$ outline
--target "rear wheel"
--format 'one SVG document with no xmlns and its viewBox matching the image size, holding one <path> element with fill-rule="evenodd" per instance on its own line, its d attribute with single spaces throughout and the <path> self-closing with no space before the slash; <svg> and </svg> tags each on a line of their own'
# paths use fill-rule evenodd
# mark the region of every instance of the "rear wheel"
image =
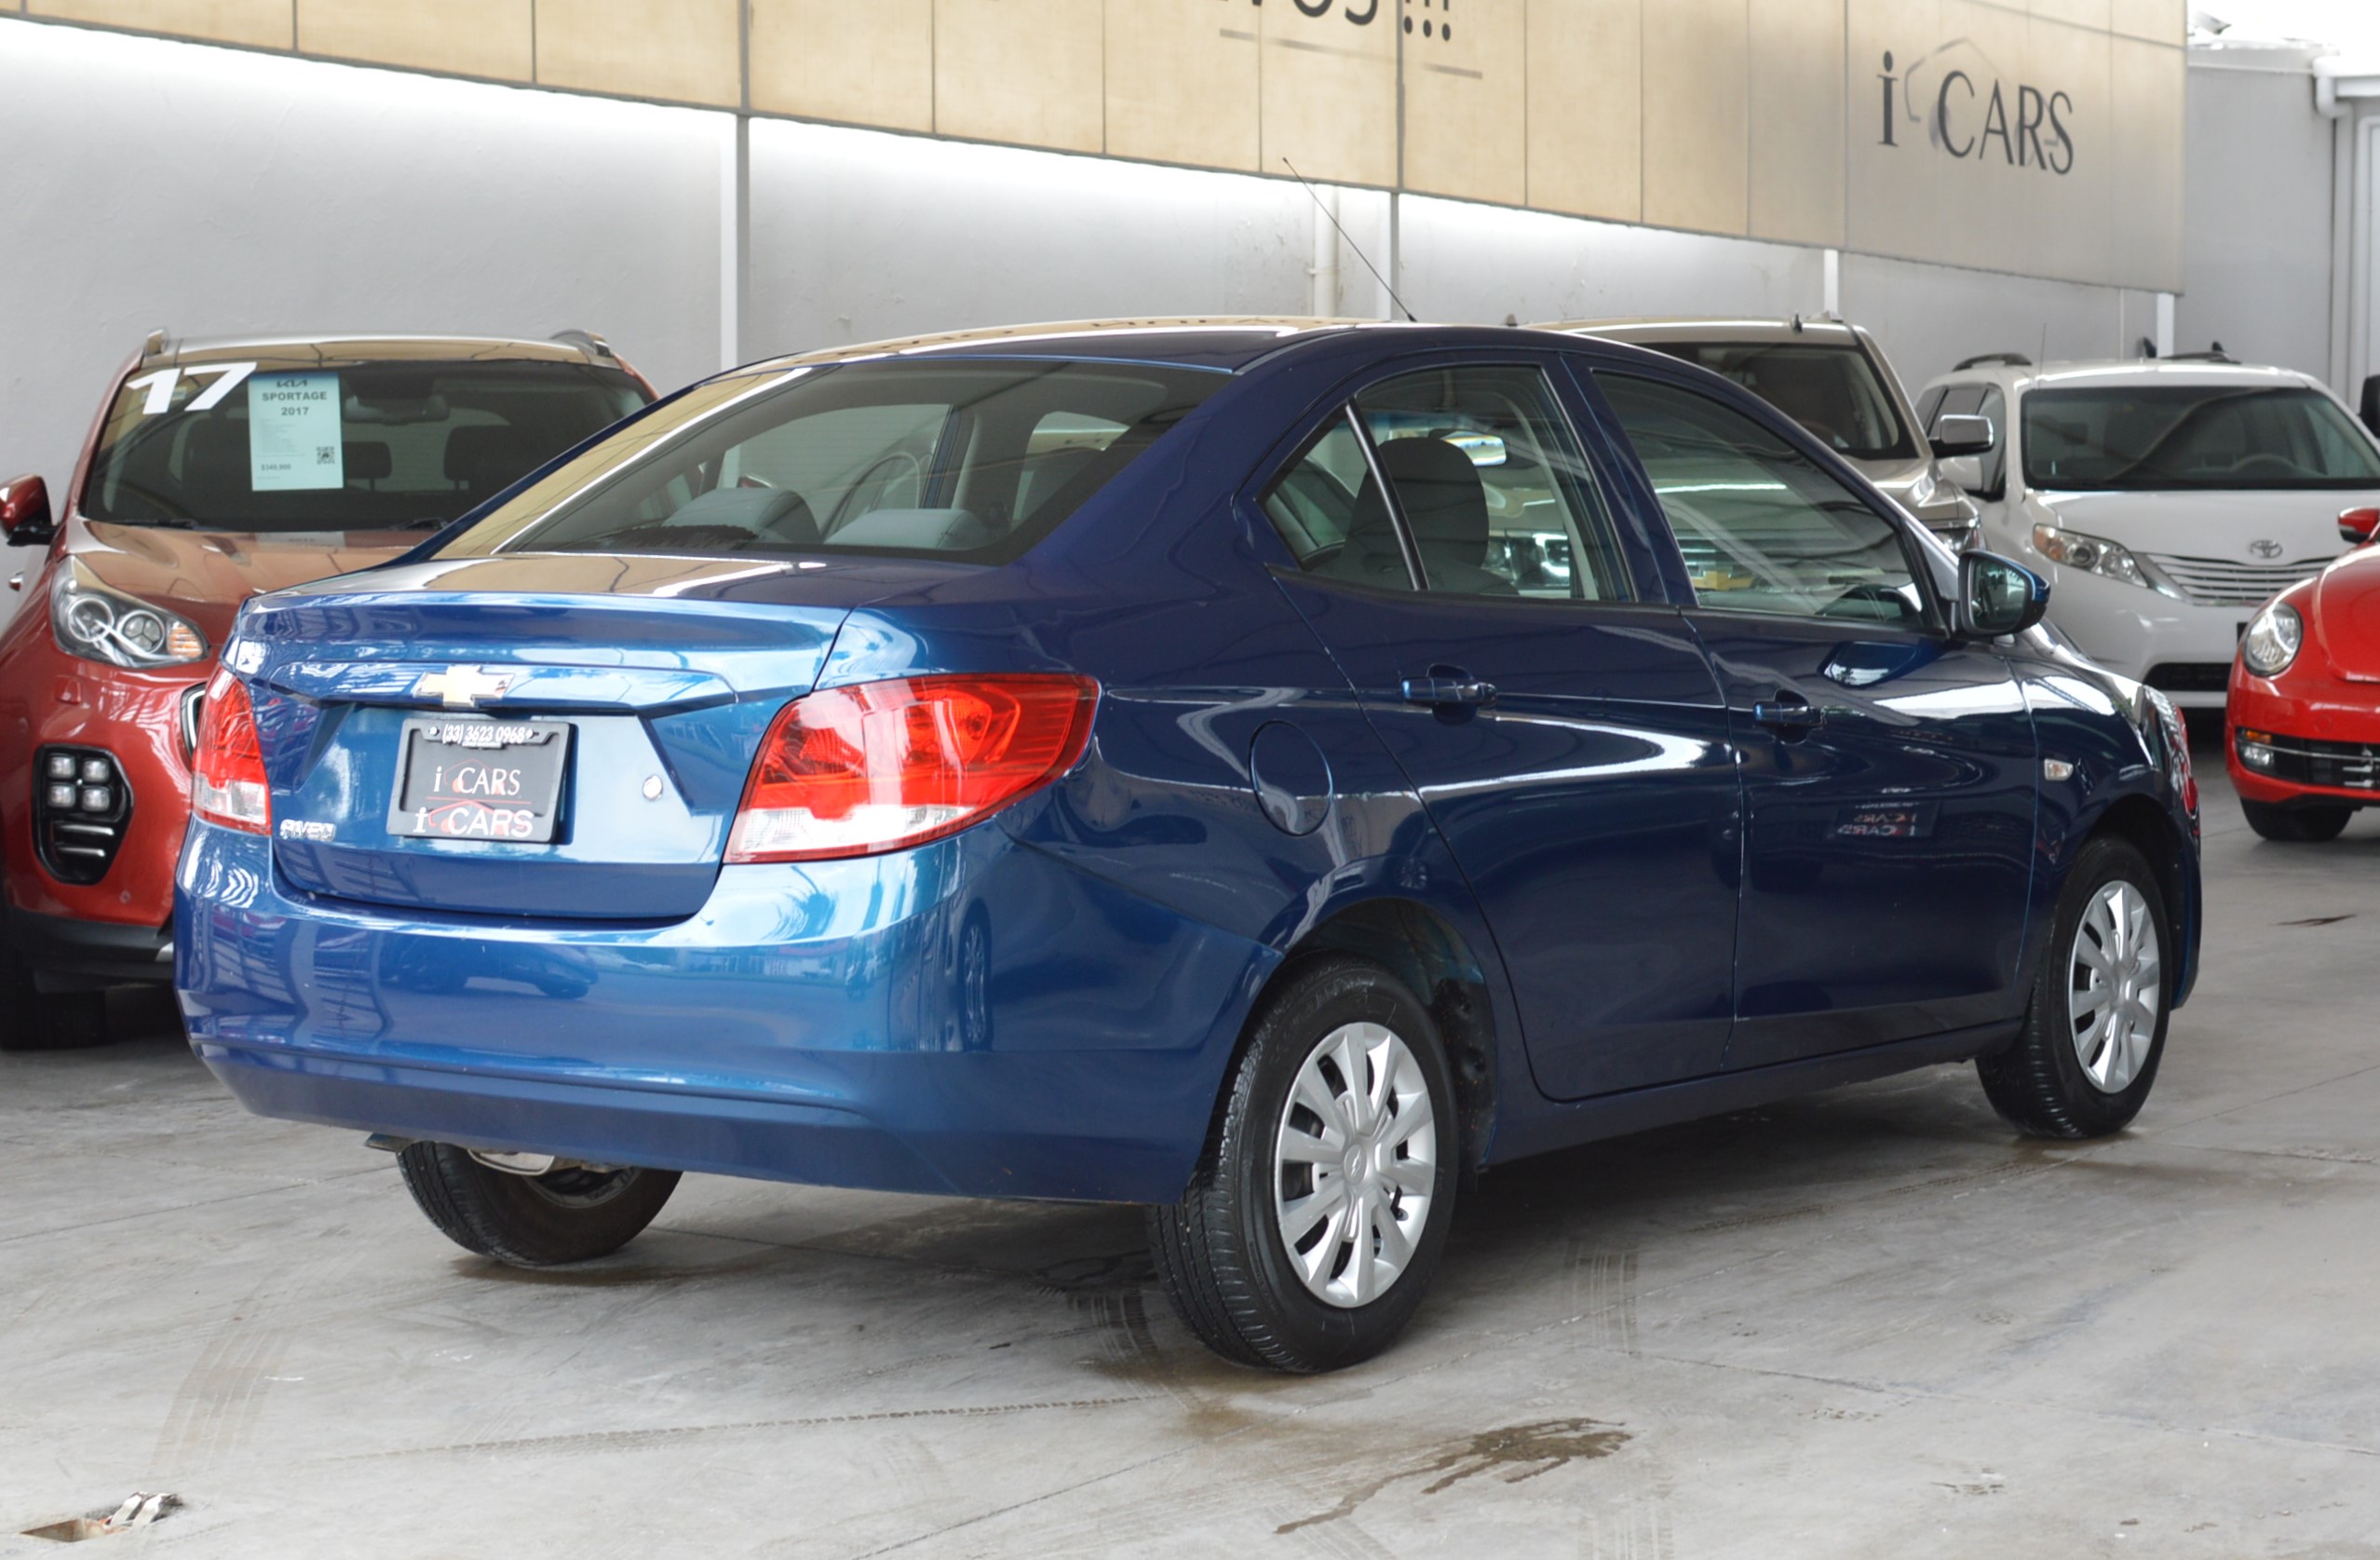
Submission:
<svg viewBox="0 0 2380 1560">
<path fill-rule="evenodd" d="M 1989 1099 L 2005 1120 L 2030 1135 L 2077 1140 L 2113 1133 L 2130 1123 L 2146 1100 L 2161 1060 L 2170 1008 L 2170 922 L 2154 874 L 2138 850 L 2121 839 L 2101 838 L 2087 843 L 2069 876 L 2021 1034 L 2008 1050 L 1978 1060 L 1979 1074 Z"/>
<path fill-rule="evenodd" d="M 1230 1083 L 1217 1133 L 1183 1203 L 1151 1210 L 1147 1225 L 1162 1286 L 1181 1319 L 1212 1350 L 1239 1363 L 1313 1373 L 1353 1364 L 1384 1350 L 1410 1321 L 1442 1254 L 1453 1212 L 1458 1143 L 1452 1078 L 1436 1026 L 1417 998 L 1386 970 L 1361 960 L 1335 956 L 1308 966 L 1264 1005 Z"/>
<path fill-rule="evenodd" d="M 467 1250 L 519 1267 L 540 1268 L 589 1260 L 621 1249 L 656 1217 L 680 1180 L 678 1173 L 632 1168 L 602 1169 L 565 1166 L 534 1176 L 494 1170 L 453 1145 L 415 1142 L 398 1155 L 401 1174 L 418 1207 L 444 1235 Z"/>
<path fill-rule="evenodd" d="M 93 1046 L 106 1039 L 105 997 L 102 992 L 42 993 L 36 986 L 30 967 L 13 944 L 0 941 L 0 1052 Z"/>
<path fill-rule="evenodd" d="M 2333 840 L 2343 832 L 2356 808 L 2345 805 L 2283 806 L 2241 799 L 2241 809 L 2252 830 L 2265 839 L 2285 842 L 2316 843 Z"/>
</svg>

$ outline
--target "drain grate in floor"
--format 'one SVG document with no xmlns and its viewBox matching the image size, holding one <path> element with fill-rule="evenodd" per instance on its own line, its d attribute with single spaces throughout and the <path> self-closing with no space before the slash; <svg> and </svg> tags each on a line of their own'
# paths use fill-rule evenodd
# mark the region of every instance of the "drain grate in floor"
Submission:
<svg viewBox="0 0 2380 1560">
<path fill-rule="evenodd" d="M 59 1542 L 76 1542 L 145 1528 L 183 1505 L 178 1494 L 136 1492 L 112 1512 L 101 1512 L 23 1530 L 21 1536 Z"/>
</svg>

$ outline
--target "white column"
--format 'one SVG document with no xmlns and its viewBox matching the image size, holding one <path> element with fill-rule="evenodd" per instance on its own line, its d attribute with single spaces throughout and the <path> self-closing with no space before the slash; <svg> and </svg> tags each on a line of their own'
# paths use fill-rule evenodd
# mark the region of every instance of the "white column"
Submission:
<svg viewBox="0 0 2380 1560">
<path fill-rule="evenodd" d="M 2174 350 L 2175 294 L 2161 292 L 2155 294 L 2155 324 L 2153 336 L 2157 356 L 2161 359 L 2170 356 Z"/>
<path fill-rule="evenodd" d="M 1823 250 L 1822 264 L 1822 312 L 1830 318 L 1842 318 L 1841 290 L 1841 251 L 1833 247 Z"/>
<path fill-rule="evenodd" d="M 750 242 L 750 118 L 739 113 L 727 117 L 722 148 L 720 175 L 718 313 L 720 369 L 733 368 L 746 360 L 742 328 L 749 296 Z"/>
<path fill-rule="evenodd" d="M 1309 315 L 1318 318 L 1334 318 L 1341 315 L 1340 239 L 1337 224 L 1338 191 L 1334 188 L 1317 186 L 1311 192 L 1314 197 L 1312 263 L 1309 268 Z"/>
</svg>

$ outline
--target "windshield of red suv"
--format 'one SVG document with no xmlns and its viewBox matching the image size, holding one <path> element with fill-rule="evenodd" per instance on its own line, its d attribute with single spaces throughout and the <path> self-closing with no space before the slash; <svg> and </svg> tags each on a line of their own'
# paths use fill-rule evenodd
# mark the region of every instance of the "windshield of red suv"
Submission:
<svg viewBox="0 0 2380 1560">
<path fill-rule="evenodd" d="M 620 370 L 584 364 L 517 360 L 348 362 L 242 360 L 173 366 L 137 374 L 123 387 L 107 415 L 80 508 L 88 520 L 140 525 L 196 526 L 257 532 L 428 529 L 443 525 L 645 402 L 642 387 Z"/>
<path fill-rule="evenodd" d="M 2380 486 L 2380 456 L 2335 401 L 2312 388 L 2204 384 L 2193 386 L 2126 386 L 2033 390 L 2022 401 L 2024 478 L 2029 487 L 2050 490 L 2094 490 L 2354 488 Z"/>
<path fill-rule="evenodd" d="M 1778 408 L 1840 455 L 1858 460 L 1911 459 L 1918 453 L 1891 397 L 1864 351 L 1859 346 L 1740 343 L 1654 343 L 1645 344 L 1662 352 L 1723 374 Z"/>
</svg>

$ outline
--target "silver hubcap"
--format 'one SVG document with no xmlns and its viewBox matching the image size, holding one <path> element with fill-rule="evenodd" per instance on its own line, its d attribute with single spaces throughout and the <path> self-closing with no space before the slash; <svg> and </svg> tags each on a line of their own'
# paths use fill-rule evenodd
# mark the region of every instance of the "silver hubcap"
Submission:
<svg viewBox="0 0 2380 1560">
<path fill-rule="evenodd" d="M 2147 901 L 2131 884 L 2120 880 L 2102 886 L 2085 912 L 2076 936 L 2070 971 L 2070 1015 L 2076 1053 L 2088 1078 L 2102 1092 L 2117 1093 L 2133 1082 L 2145 1060 L 2157 1031 L 2161 983 L 2158 938 Z"/>
<path fill-rule="evenodd" d="M 1405 1041 L 1383 1025 L 1362 1022 L 1341 1026 L 1324 1037 L 1303 1062 L 1289 1095 L 1277 1133 L 1275 1191 L 1277 1223 L 1285 1249 L 1308 1291 L 1328 1304 L 1347 1309 L 1372 1303 L 1395 1283 L 1408 1267 L 1428 1218 L 1437 1172 L 1437 1134 L 1425 1074 Z"/>
</svg>

